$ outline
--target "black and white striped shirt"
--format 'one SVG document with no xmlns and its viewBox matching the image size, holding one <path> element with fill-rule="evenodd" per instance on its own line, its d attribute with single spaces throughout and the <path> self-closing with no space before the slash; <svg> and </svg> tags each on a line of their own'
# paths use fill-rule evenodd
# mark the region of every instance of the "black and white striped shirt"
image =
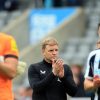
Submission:
<svg viewBox="0 0 100 100">
<path fill-rule="evenodd" d="M 85 74 L 85 78 L 92 80 L 93 80 L 94 75 L 96 74 L 100 75 L 100 49 L 97 49 L 91 52 L 90 53 L 88 57 L 87 64 L 86 73 Z M 100 88 L 98 88 L 96 95 L 97 93 L 97 98 L 96 96 L 95 100 L 100 100 Z"/>
</svg>

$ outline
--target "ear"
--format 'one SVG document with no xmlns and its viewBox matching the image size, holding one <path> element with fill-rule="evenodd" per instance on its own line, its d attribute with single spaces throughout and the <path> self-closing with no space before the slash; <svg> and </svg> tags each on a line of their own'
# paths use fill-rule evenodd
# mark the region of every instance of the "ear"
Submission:
<svg viewBox="0 0 100 100">
<path fill-rule="evenodd" d="M 42 49 L 42 53 L 44 53 L 44 50 L 46 49 Z"/>
</svg>

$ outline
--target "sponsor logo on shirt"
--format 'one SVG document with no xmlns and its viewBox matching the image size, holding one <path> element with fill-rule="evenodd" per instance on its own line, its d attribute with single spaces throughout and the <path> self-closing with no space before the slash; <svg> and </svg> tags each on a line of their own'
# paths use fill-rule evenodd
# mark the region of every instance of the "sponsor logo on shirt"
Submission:
<svg viewBox="0 0 100 100">
<path fill-rule="evenodd" d="M 40 70 L 41 75 L 42 74 L 45 74 L 47 72 L 45 71 Z"/>
</svg>

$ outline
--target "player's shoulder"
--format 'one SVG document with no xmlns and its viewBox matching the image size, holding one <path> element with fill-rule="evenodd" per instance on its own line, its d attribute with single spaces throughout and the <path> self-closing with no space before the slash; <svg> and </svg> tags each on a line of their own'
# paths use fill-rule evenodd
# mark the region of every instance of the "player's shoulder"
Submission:
<svg viewBox="0 0 100 100">
<path fill-rule="evenodd" d="M 64 64 L 64 67 L 66 70 L 70 70 L 70 66 L 68 64 Z"/>
<path fill-rule="evenodd" d="M 92 59 L 90 58 L 95 57 L 95 54 L 96 56 L 99 52 L 100 55 L 100 49 L 96 49 L 92 51 L 91 51 L 88 56 L 88 59 Z"/>
<path fill-rule="evenodd" d="M 36 62 L 38 63 L 34 63 L 29 66 L 30 69 L 37 68 L 41 66 L 42 62 Z"/>
<path fill-rule="evenodd" d="M 92 51 L 88 54 L 91 56 L 97 54 L 99 51 L 100 53 L 100 49 L 96 49 Z"/>
<path fill-rule="evenodd" d="M 4 39 L 9 40 L 10 39 L 14 39 L 13 36 L 10 35 L 5 33 L 0 33 L 0 34 L 3 40 Z"/>
</svg>

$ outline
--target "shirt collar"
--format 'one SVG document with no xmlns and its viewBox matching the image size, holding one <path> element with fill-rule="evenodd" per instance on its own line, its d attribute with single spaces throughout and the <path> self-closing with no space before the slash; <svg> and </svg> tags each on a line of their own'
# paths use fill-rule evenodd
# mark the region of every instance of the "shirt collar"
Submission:
<svg viewBox="0 0 100 100">
<path fill-rule="evenodd" d="M 43 58 L 43 62 L 46 66 L 47 65 L 51 67 L 52 65 L 53 64 L 49 63 L 44 59 Z"/>
</svg>

